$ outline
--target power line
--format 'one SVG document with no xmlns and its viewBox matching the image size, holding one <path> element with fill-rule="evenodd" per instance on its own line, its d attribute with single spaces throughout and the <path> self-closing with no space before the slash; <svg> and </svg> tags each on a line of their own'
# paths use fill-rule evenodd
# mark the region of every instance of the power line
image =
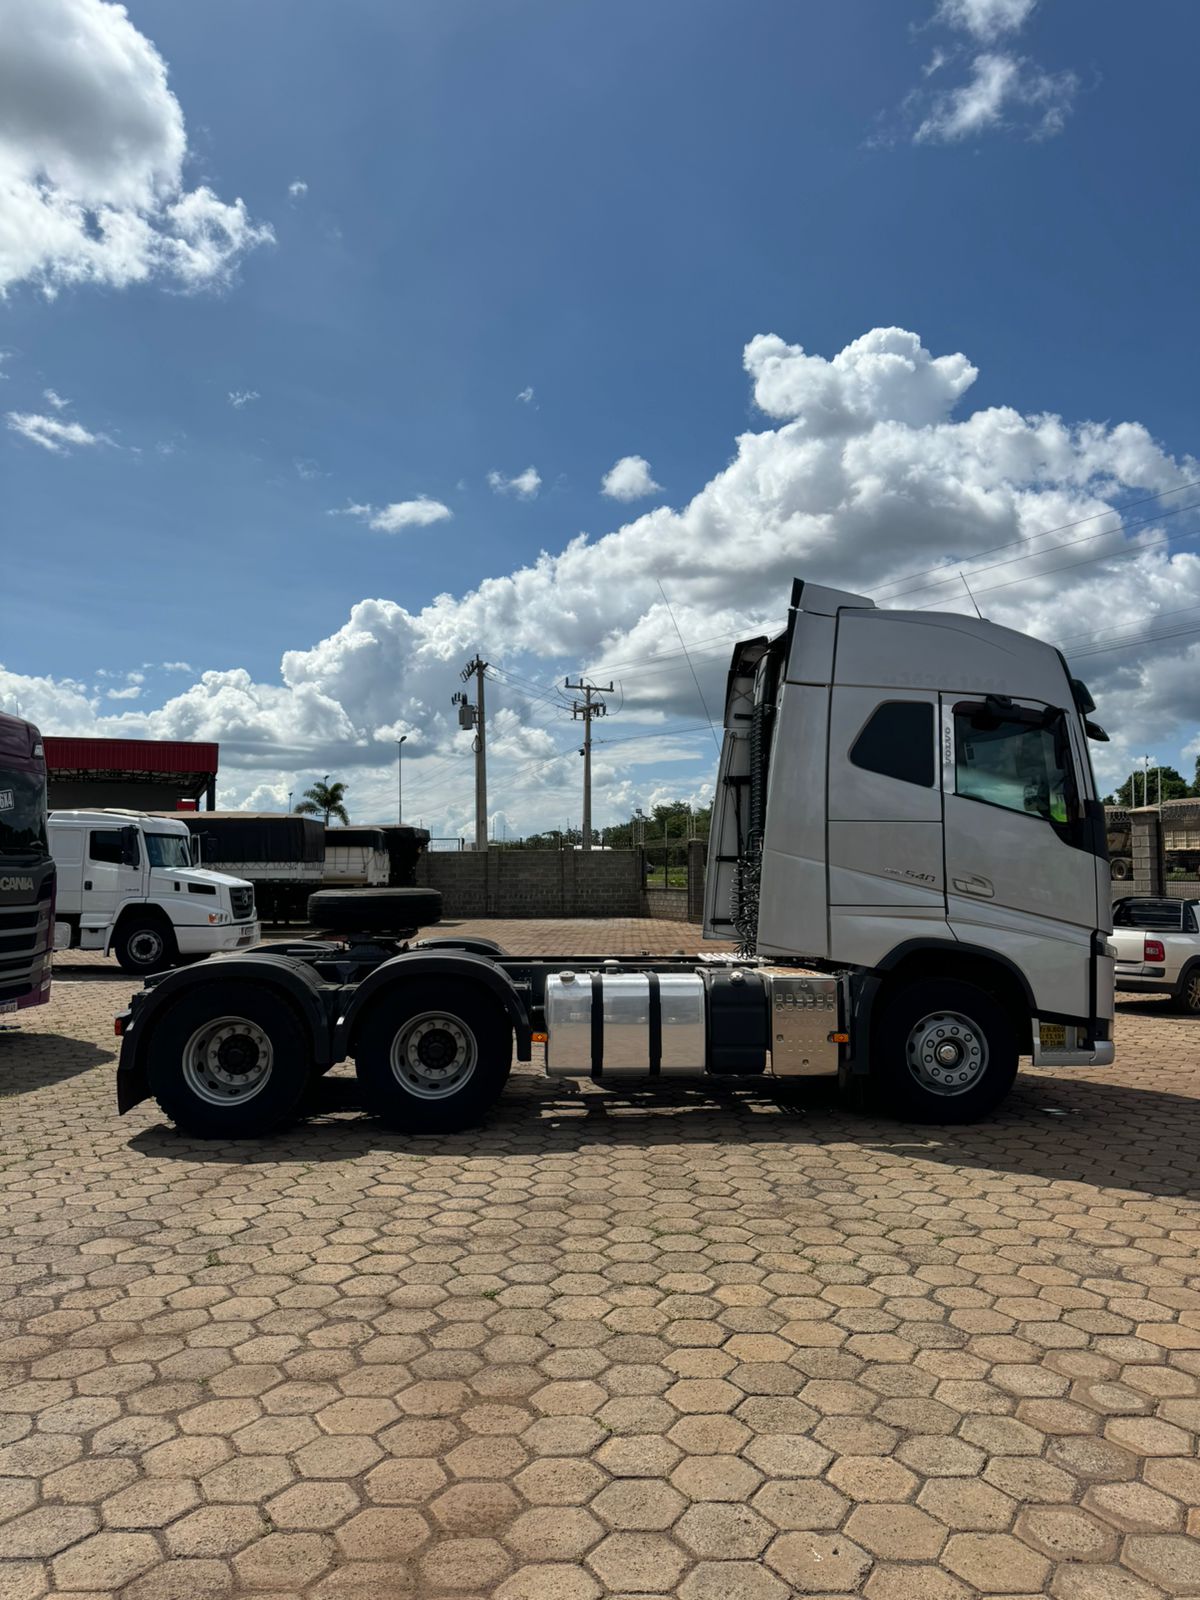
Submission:
<svg viewBox="0 0 1200 1600">
<path fill-rule="evenodd" d="M 1163 498 L 1168 495 L 1182 492 L 1188 489 L 1200 487 L 1200 479 L 1186 482 L 1175 487 L 1128 503 L 1122 507 L 1111 507 L 1064 524 L 1045 529 L 1040 532 L 980 551 L 974 559 L 1024 545 L 1029 541 L 1065 531 L 1109 515 L 1122 516 L 1127 511 Z M 933 574 L 942 575 L 943 568 L 934 566 L 888 580 L 880 588 L 889 588 L 895 584 L 907 582 L 912 579 Z M 867 593 L 879 594 L 879 587 Z M 1163 514 L 1175 514 L 1173 510 Z"/>
</svg>

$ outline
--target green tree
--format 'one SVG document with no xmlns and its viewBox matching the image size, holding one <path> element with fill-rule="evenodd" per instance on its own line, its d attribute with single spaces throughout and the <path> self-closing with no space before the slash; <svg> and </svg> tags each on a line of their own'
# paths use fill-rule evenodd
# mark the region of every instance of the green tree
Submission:
<svg viewBox="0 0 1200 1600">
<path fill-rule="evenodd" d="M 1157 802 L 1159 791 L 1159 776 L 1161 773 L 1161 796 L 1164 801 L 1188 797 L 1189 791 L 1187 780 L 1173 767 L 1165 765 L 1159 768 L 1150 767 L 1148 779 L 1148 791 L 1151 805 Z M 1143 804 L 1146 791 L 1144 770 L 1135 770 L 1116 792 L 1116 804 L 1125 807 Z M 1198 762 L 1198 775 L 1200 775 L 1200 762 Z"/>
<path fill-rule="evenodd" d="M 344 801 L 346 784 L 339 781 L 329 783 L 327 778 L 322 781 L 316 781 L 304 794 L 304 799 L 294 808 L 297 814 L 323 817 L 324 824 L 328 827 L 332 816 L 343 824 L 349 824 L 349 816 Z"/>
</svg>

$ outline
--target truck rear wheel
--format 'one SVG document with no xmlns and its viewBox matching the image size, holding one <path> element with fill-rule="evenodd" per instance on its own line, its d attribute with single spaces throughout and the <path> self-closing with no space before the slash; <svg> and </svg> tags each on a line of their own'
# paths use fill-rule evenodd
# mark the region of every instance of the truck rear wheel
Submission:
<svg viewBox="0 0 1200 1600">
<path fill-rule="evenodd" d="M 173 933 L 165 921 L 155 917 L 135 917 L 128 918 L 118 926 L 113 942 L 113 950 L 119 965 L 126 973 L 143 976 L 170 969 L 179 956 Z"/>
<path fill-rule="evenodd" d="M 876 1033 L 881 1092 L 890 1112 L 907 1120 L 935 1123 L 966 1123 L 985 1118 L 1009 1092 L 1018 1068 L 1017 1040 L 1013 1024 L 1005 1010 L 985 991 L 969 983 L 946 980 L 918 982 L 897 991 L 884 1005 Z"/>
<path fill-rule="evenodd" d="M 149 1087 L 163 1112 L 184 1132 L 197 1138 L 244 1138 L 264 1135 L 291 1120 L 312 1074 L 312 1050 L 300 1020 L 283 998 L 245 982 L 207 983 L 180 997 L 156 1022 L 147 1043 Z"/>
<path fill-rule="evenodd" d="M 355 1048 L 356 1071 L 366 1107 L 390 1126 L 408 1133 L 450 1132 L 470 1126 L 481 1120 L 501 1093 L 512 1065 L 512 1026 L 501 1006 L 486 992 L 470 984 L 438 982 L 422 986 L 407 984 L 376 1001 L 360 1027 Z"/>
</svg>

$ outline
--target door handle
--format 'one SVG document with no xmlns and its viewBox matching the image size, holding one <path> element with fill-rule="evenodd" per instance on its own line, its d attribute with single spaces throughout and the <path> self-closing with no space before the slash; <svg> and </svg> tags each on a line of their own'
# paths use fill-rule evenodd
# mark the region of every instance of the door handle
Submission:
<svg viewBox="0 0 1200 1600">
<path fill-rule="evenodd" d="M 961 893 L 968 894 L 983 898 L 994 898 L 994 887 L 990 879 L 977 875 L 973 875 L 966 878 L 952 878 L 952 886 Z"/>
<path fill-rule="evenodd" d="M 85 880 L 83 885 L 84 891 L 91 891 L 93 888 L 93 884 L 91 880 Z"/>
</svg>

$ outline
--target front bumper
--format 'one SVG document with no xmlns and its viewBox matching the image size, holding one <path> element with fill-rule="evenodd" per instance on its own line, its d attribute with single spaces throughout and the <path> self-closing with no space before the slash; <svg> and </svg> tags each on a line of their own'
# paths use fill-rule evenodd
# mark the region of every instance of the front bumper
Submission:
<svg viewBox="0 0 1200 1600">
<path fill-rule="evenodd" d="M 261 940 L 261 924 L 255 920 L 250 922 L 214 926 L 206 925 L 179 927 L 174 931 L 179 952 L 184 955 L 204 955 L 249 949 Z"/>
<path fill-rule="evenodd" d="M 1112 1040 L 1089 1040 L 1083 1027 L 1073 1024 L 1050 1024 L 1033 1019 L 1033 1065 L 1039 1067 L 1108 1067 L 1115 1061 L 1115 1046 Z"/>
</svg>

